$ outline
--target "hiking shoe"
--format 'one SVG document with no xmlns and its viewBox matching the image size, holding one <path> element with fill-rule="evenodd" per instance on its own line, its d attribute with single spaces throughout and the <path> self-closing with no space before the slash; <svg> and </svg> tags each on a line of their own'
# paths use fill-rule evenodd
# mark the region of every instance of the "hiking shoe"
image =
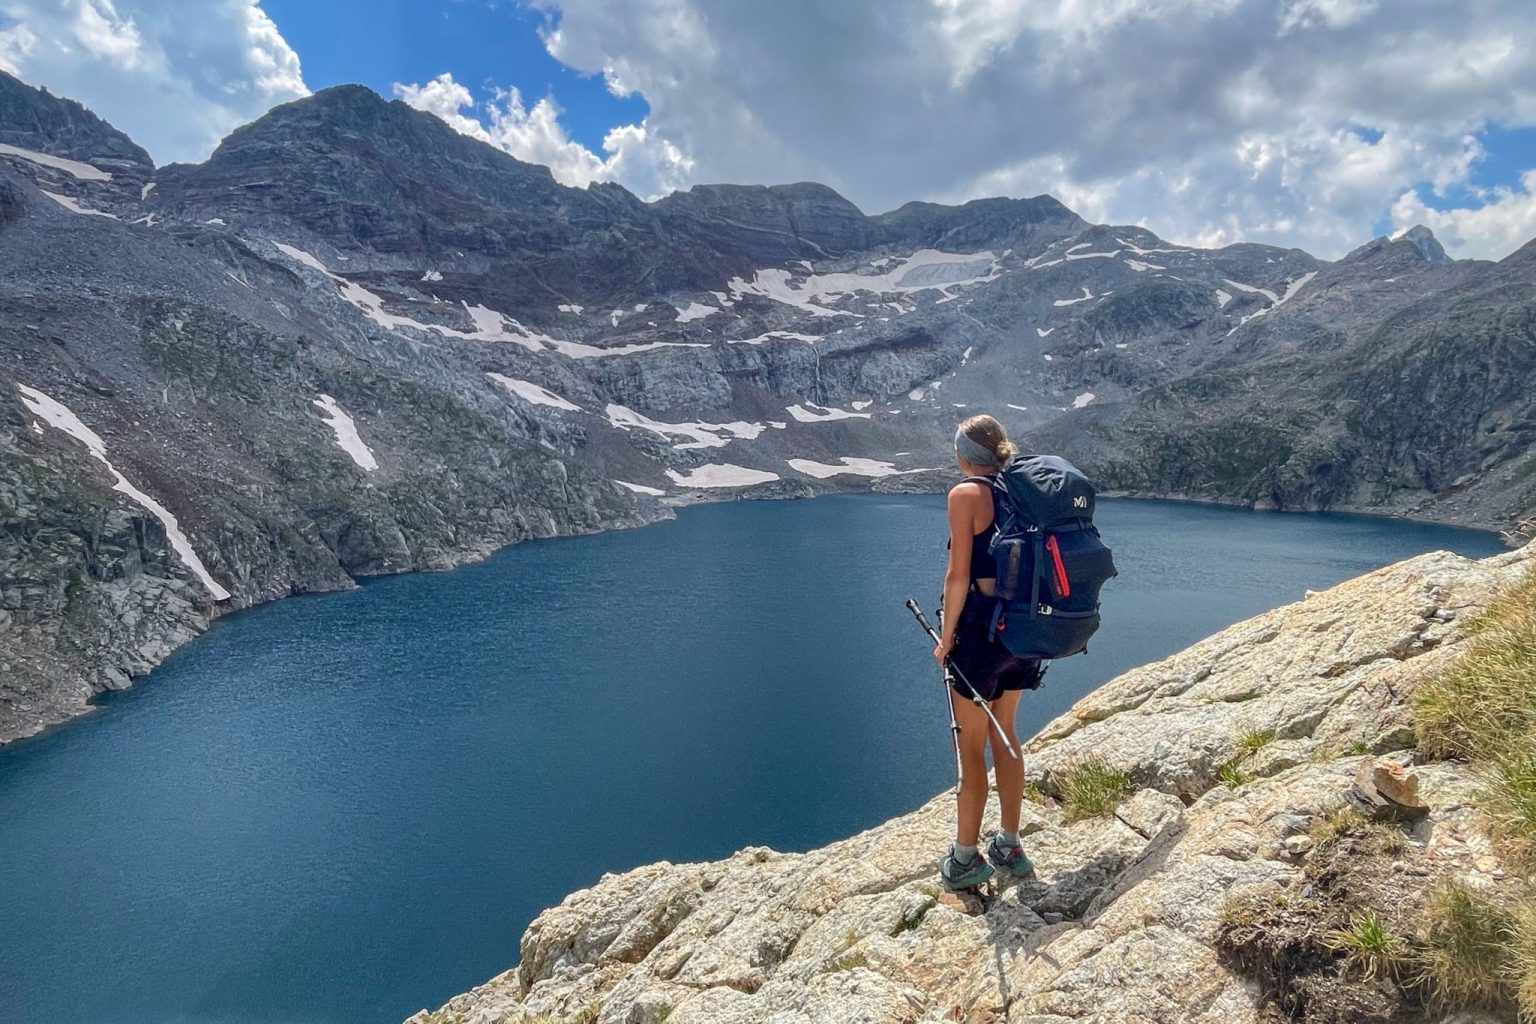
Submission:
<svg viewBox="0 0 1536 1024">
<path fill-rule="evenodd" d="M 1020 845 L 1004 842 L 999 834 L 994 834 L 988 840 L 985 851 L 987 859 L 999 869 L 1006 871 L 1016 877 L 1024 877 L 1034 873 L 1034 867 Z"/>
<path fill-rule="evenodd" d="M 973 888 L 987 881 L 994 874 L 994 869 L 979 852 L 969 861 L 962 862 L 957 860 L 952 850 L 940 860 L 939 869 L 942 880 L 950 890 L 957 891 Z"/>
</svg>

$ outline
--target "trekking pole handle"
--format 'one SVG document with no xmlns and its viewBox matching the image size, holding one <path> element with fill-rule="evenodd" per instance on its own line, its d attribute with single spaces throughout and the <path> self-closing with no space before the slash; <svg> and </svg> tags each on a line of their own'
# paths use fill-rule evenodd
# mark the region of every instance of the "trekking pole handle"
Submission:
<svg viewBox="0 0 1536 1024">
<path fill-rule="evenodd" d="M 933 628 L 920 608 L 914 599 L 909 598 L 906 603 L 906 607 L 912 612 L 921 626 L 938 645 L 941 641 L 941 638 Z"/>
</svg>

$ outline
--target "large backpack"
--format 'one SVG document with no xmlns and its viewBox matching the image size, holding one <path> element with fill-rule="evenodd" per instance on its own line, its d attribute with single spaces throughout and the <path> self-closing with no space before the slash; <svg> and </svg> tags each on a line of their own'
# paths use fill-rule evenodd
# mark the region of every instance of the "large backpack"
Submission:
<svg viewBox="0 0 1536 1024">
<path fill-rule="evenodd" d="M 1100 624 L 1099 595 L 1103 583 L 1117 574 L 1110 549 L 1103 543 L 1094 524 L 1095 488 L 1080 471 L 1059 456 L 1023 455 L 1013 457 L 992 480 L 999 528 L 989 547 L 997 568 L 997 604 L 992 617 L 990 637 L 1000 638 L 1011 653 L 1022 658 L 1059 659 L 1086 651 L 1087 643 Z"/>
</svg>

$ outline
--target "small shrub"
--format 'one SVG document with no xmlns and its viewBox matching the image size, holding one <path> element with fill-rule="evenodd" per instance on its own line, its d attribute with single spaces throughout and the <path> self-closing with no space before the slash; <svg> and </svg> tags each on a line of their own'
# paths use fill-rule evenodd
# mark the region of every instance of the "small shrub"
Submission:
<svg viewBox="0 0 1536 1024">
<path fill-rule="evenodd" d="M 1354 919 L 1349 928 L 1332 930 L 1325 935 L 1325 943 L 1331 949 L 1344 955 L 1345 970 L 1358 970 L 1367 981 L 1382 978 L 1395 979 L 1401 975 L 1408 960 L 1409 948 L 1405 939 L 1385 927 L 1374 913 L 1368 912 Z"/>
<path fill-rule="evenodd" d="M 1418 956 L 1419 979 L 1434 1002 L 1450 1009 L 1494 1008 L 1502 1004 L 1505 997 L 1502 974 L 1508 958 L 1508 946 L 1513 935 L 1513 923 L 1508 912 L 1464 884 L 1452 881 L 1435 890 L 1426 905 L 1421 950 Z"/>
<path fill-rule="evenodd" d="M 670 1005 L 665 1005 L 660 1008 L 656 1019 L 658 1024 L 664 1024 L 669 1018 L 674 1008 Z"/>
<path fill-rule="evenodd" d="M 1046 806 L 1048 803 L 1048 797 L 1035 782 L 1028 782 L 1025 786 L 1023 795 L 1025 800 L 1040 806 Z"/>
<path fill-rule="evenodd" d="M 571 1018 L 570 1024 L 593 1024 L 601 1014 L 602 1004 L 595 1001 L 584 1008 Z"/>
<path fill-rule="evenodd" d="M 1101 759 L 1095 758 L 1079 763 L 1067 773 L 1060 786 L 1065 817 L 1068 823 L 1111 814 L 1131 788 L 1128 776 Z"/>
</svg>

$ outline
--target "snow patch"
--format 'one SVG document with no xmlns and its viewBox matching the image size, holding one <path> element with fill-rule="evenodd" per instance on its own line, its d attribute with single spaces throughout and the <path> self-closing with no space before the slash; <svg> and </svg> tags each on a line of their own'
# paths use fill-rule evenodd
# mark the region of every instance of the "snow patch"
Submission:
<svg viewBox="0 0 1536 1024">
<path fill-rule="evenodd" d="M 1128 267 L 1137 272 L 1156 271 L 1162 271 L 1168 269 L 1164 266 L 1128 258 L 1125 262 Z"/>
<path fill-rule="evenodd" d="M 312 254 L 285 244 L 274 242 L 275 246 L 290 259 L 320 272 L 338 285 L 340 298 L 362 311 L 367 317 L 386 329 L 409 328 L 424 332 L 435 332 L 445 337 L 484 342 L 512 342 L 535 352 L 555 351 L 575 359 L 600 358 L 630 354 L 665 347 L 708 347 L 708 343 L 660 341 L 604 348 L 557 339 L 531 331 L 514 319 L 482 305 L 461 303 L 476 329 L 468 332 L 436 324 L 426 323 L 384 311 L 382 297 L 362 286 L 330 271 Z M 615 319 L 621 311 L 614 311 Z"/>
<path fill-rule="evenodd" d="M 679 310 L 675 321 L 684 323 L 710 316 L 721 311 L 715 308 L 696 302 L 691 302 L 685 307 Z"/>
<path fill-rule="evenodd" d="M 89 164 L 6 144 L 0 144 L 0 155 L 7 155 L 17 157 L 37 165 L 63 171 L 79 180 L 92 181 L 110 181 L 113 175 Z"/>
<path fill-rule="evenodd" d="M 443 280 L 443 275 L 439 270 L 433 269 L 429 269 L 425 271 L 420 279 L 423 282 L 439 282 Z"/>
<path fill-rule="evenodd" d="M 82 215 L 91 215 L 119 219 L 115 215 L 88 207 L 81 204 L 69 197 L 49 191 L 45 189 L 39 189 L 43 194 L 71 212 Z"/>
<path fill-rule="evenodd" d="M 1219 308 L 1223 308 L 1232 301 L 1233 296 L 1225 290 L 1217 289 L 1216 294 Z"/>
<path fill-rule="evenodd" d="M 578 406 L 534 383 L 505 376 L 498 373 L 488 372 L 487 376 L 501 384 L 511 393 L 533 404 L 544 405 L 568 411 L 580 411 Z"/>
<path fill-rule="evenodd" d="M 1001 273 L 995 254 L 989 251 L 972 254 L 955 254 L 924 248 L 907 257 L 888 258 L 888 262 L 870 265 L 884 272 L 877 274 L 860 274 L 845 272 L 823 274 L 807 273 L 797 286 L 793 281 L 793 272 L 782 269 L 758 270 L 750 283 L 738 276 L 727 284 L 733 299 L 753 293 L 818 316 L 858 316 L 852 313 L 827 308 L 817 303 L 861 291 L 883 294 L 908 294 L 994 280 Z"/>
<path fill-rule="evenodd" d="M 1292 298 L 1317 275 L 1317 271 L 1312 271 L 1289 283 L 1284 294 L 1270 306 L 1261 309 L 1243 317 L 1239 323 L 1228 331 L 1228 336 L 1248 322 L 1281 307 Z"/>
<path fill-rule="evenodd" d="M 204 225 L 217 226 L 225 226 L 225 221 L 221 218 L 214 217 L 216 218 L 211 218 L 204 221 Z"/>
<path fill-rule="evenodd" d="M 1083 286 L 1083 296 L 1076 298 L 1064 300 L 1054 300 L 1053 305 L 1059 307 L 1069 306 L 1094 299 L 1095 297 L 1087 286 Z"/>
<path fill-rule="evenodd" d="M 374 471 L 379 467 L 372 452 L 362 440 L 353 419 L 339 407 L 332 397 L 323 393 L 313 400 L 314 405 L 322 409 L 328 416 L 326 421 L 335 433 L 337 445 L 350 456 L 357 465 L 366 471 Z"/>
<path fill-rule="evenodd" d="M 1228 279 L 1224 279 L 1225 283 L 1241 291 L 1248 293 L 1260 294 L 1264 296 L 1272 303 L 1278 302 L 1279 298 L 1275 292 L 1267 289 L 1246 284 Z"/>
<path fill-rule="evenodd" d="M 156 188 L 157 183 L 153 182 L 150 182 L 143 185 L 141 189 L 141 202 L 147 199 L 150 192 Z"/>
<path fill-rule="evenodd" d="M 726 488 L 741 487 L 780 480 L 777 474 L 731 464 L 706 464 L 683 474 L 671 469 L 666 470 L 666 475 L 680 486 L 695 488 Z"/>
<path fill-rule="evenodd" d="M 1097 396 L 1091 392 L 1084 392 L 1074 398 L 1072 405 L 1073 409 L 1082 409 L 1094 401 Z"/>
<path fill-rule="evenodd" d="M 1193 254 L 1194 250 L 1186 248 L 1164 248 L 1144 249 L 1123 238 L 1116 238 L 1118 243 L 1134 254 L 1140 256 L 1156 254 Z"/>
<path fill-rule="evenodd" d="M 795 420 L 806 423 L 823 422 L 846 419 L 871 419 L 873 414 L 866 412 L 850 412 L 842 409 L 826 407 L 807 402 L 802 405 L 798 404 L 787 407 L 787 410 Z"/>
<path fill-rule="evenodd" d="M 874 402 L 867 400 L 862 401 L 854 401 L 850 402 L 851 408 L 858 411 L 861 411 L 871 406 Z"/>
<path fill-rule="evenodd" d="M 124 494 L 156 516 L 164 527 L 170 544 L 181 560 L 198 578 L 217 602 L 231 597 L 230 593 L 213 579 L 180 527 L 176 517 L 160 503 L 127 480 L 107 458 L 105 442 L 69 409 L 41 391 L 18 383 L 23 402 L 32 413 L 51 425 L 62 430 L 83 444 L 93 457 L 105 465 L 114 478 L 113 490 Z"/>
<path fill-rule="evenodd" d="M 1008 408 L 1020 411 L 1028 411 L 1028 407 L 1009 403 L 1005 403 Z"/>
<path fill-rule="evenodd" d="M 560 304 L 557 308 L 561 313 L 575 314 L 579 315 L 583 312 L 584 306 L 577 304 Z"/>
<path fill-rule="evenodd" d="M 774 339 L 782 339 L 797 340 L 812 344 L 821 340 L 825 336 L 817 335 L 811 335 L 787 331 L 775 330 L 752 338 L 742 339 L 727 339 L 729 344 L 760 345 L 767 341 Z"/>
<path fill-rule="evenodd" d="M 1043 338 L 1048 336 L 1057 328 L 1053 327 L 1047 329 L 1043 329 L 1036 327 L 1037 337 Z"/>
<path fill-rule="evenodd" d="M 620 480 L 613 480 L 614 483 L 633 492 L 646 495 L 655 496 L 663 496 L 666 492 L 661 489 L 632 483 Z"/>
<path fill-rule="evenodd" d="M 824 479 L 839 475 L 852 475 L 870 477 L 884 477 L 899 473 L 892 463 L 864 458 L 843 456 L 839 458 L 840 465 L 821 463 L 806 459 L 788 459 L 787 464 L 798 472 L 820 479 Z"/>
<path fill-rule="evenodd" d="M 735 439 L 755 439 L 766 429 L 764 424 L 739 421 L 719 424 L 697 421 L 682 423 L 667 423 L 654 420 L 623 405 L 610 404 L 604 409 L 609 422 L 618 429 L 627 431 L 633 428 L 643 429 L 664 437 L 683 437 L 691 439 L 688 443 L 673 445 L 679 450 L 714 448 L 724 447 Z"/>
</svg>

